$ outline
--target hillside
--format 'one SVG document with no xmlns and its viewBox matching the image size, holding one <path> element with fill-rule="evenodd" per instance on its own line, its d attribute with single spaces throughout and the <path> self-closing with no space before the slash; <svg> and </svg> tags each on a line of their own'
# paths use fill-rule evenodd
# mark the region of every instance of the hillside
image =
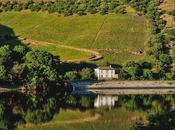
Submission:
<svg viewBox="0 0 175 130">
<path fill-rule="evenodd" d="M 143 53 L 145 50 L 146 43 L 148 39 L 148 35 L 147 22 L 144 16 L 139 16 L 135 14 L 130 14 L 130 13 L 123 15 L 119 14 L 99 15 L 98 14 L 94 15 L 78 16 L 75 15 L 67 17 L 59 16 L 55 14 L 49 14 L 41 12 L 37 13 L 28 11 L 24 11 L 20 12 L 6 12 L 0 14 L 0 23 L 9 27 L 13 29 L 16 35 L 24 38 L 36 40 L 40 41 L 51 42 L 57 45 L 59 44 L 82 48 L 86 48 L 92 50 L 98 51 L 102 54 L 104 58 L 101 62 L 123 63 L 132 58 L 139 59 L 145 58 L 145 54 L 139 54 Z M 57 51 L 47 47 L 39 45 L 41 48 L 47 50 L 47 49 L 57 55 L 60 55 L 61 59 L 66 60 L 70 60 L 81 59 L 84 57 L 88 56 L 88 54 L 74 53 L 73 56 L 69 57 L 72 53 L 70 49 L 66 49 L 65 53 L 60 53 L 64 50 Z M 109 61 L 109 57 L 111 58 Z"/>
<path fill-rule="evenodd" d="M 171 40 L 170 45 L 172 45 L 172 47 L 170 49 L 170 55 L 171 55 L 173 60 L 173 64 L 175 64 L 175 42 L 173 40 L 175 37 L 175 16 L 168 14 L 164 14 L 163 17 L 165 21 L 166 19 L 167 24 L 165 30 L 167 33 L 167 34 Z M 168 12 L 175 10 L 175 0 L 164 0 L 164 2 L 160 5 L 161 9 L 166 10 Z"/>
</svg>

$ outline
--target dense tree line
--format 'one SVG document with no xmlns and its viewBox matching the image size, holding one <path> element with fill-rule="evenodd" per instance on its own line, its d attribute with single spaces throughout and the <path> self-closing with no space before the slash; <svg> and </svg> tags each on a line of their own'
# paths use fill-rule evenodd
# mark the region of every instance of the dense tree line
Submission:
<svg viewBox="0 0 175 130">
<path fill-rule="evenodd" d="M 60 0 L 52 2 L 53 1 L 43 2 L 34 2 L 31 0 L 30 0 L 25 3 L 10 2 L 0 3 L 0 10 L 3 11 L 18 11 L 30 9 L 32 11 L 47 11 L 50 13 L 57 13 L 65 15 L 63 16 L 68 16 L 73 14 L 84 15 L 87 13 L 96 14 L 94 13 L 106 14 L 110 12 L 123 13 L 125 13 L 125 8 L 120 1 L 120 0 L 80 0 Z"/>
<path fill-rule="evenodd" d="M 78 71 L 75 70 L 66 72 L 65 75 L 65 79 L 70 80 L 68 81 L 73 81 L 80 80 L 78 81 L 83 80 L 94 80 L 95 78 L 93 69 L 89 68 L 83 68 L 82 70 Z"/>
<path fill-rule="evenodd" d="M 0 79 L 2 83 L 6 83 L 12 85 L 25 85 L 34 86 L 41 85 L 41 83 L 48 82 L 52 82 L 61 80 L 59 77 L 59 66 L 60 62 L 58 58 L 47 52 L 43 51 L 35 50 L 31 50 L 27 47 L 22 45 L 17 45 L 13 47 L 12 47 L 8 45 L 4 45 L 0 47 L 0 70 L 1 72 Z"/>
<path fill-rule="evenodd" d="M 67 82 L 65 82 L 60 70 L 61 64 L 59 58 L 54 56 L 50 53 L 43 51 L 31 49 L 23 45 L 19 45 L 12 46 L 12 44 L 2 44 L 1 42 L 2 46 L 0 48 L 0 83 L 1 85 L 9 88 L 20 87 L 22 86 L 24 89 L 24 95 L 17 96 L 11 93 L 6 95 L 1 93 L 0 98 L 0 129 L 5 130 L 12 129 L 13 125 L 17 122 L 26 123 L 35 123 L 35 124 L 48 121 L 52 119 L 55 111 L 57 109 L 60 107 L 60 101 L 64 98 L 65 94 L 69 93 L 71 90 L 71 88 Z"/>
<path fill-rule="evenodd" d="M 163 13 L 163 11 L 158 7 L 161 3 L 161 1 L 157 0 L 153 1 L 150 1 L 147 10 L 147 17 L 148 17 L 150 24 L 151 22 L 151 27 L 152 35 L 149 42 L 149 49 L 148 54 L 152 56 L 156 59 L 154 64 L 154 72 L 157 73 L 157 77 L 160 79 L 174 79 L 174 73 L 171 69 L 170 65 L 172 64 L 172 58 L 169 54 L 169 49 L 168 51 L 167 45 L 170 41 L 169 40 L 166 36 L 166 34 L 162 31 L 165 27 L 166 23 L 161 17 L 161 16 Z"/>
<path fill-rule="evenodd" d="M 125 65 L 122 70 L 120 76 L 123 79 L 143 79 L 141 80 L 150 79 L 163 79 L 170 80 L 175 79 L 174 71 L 172 69 L 171 71 L 172 58 L 169 54 L 169 49 L 168 51 L 167 45 L 170 41 L 170 39 L 168 38 L 163 30 L 164 30 L 166 23 L 161 17 L 161 15 L 165 12 L 160 9 L 159 6 L 160 5 L 162 1 L 158 0 L 146 0 L 148 1 L 142 0 L 124 0 L 125 3 L 129 4 L 136 9 L 136 10 L 141 12 L 146 15 L 147 19 L 149 20 L 151 31 L 151 37 L 148 43 L 149 45 L 149 49 L 146 53 L 154 58 L 154 62 L 149 65 L 149 67 L 144 67 L 140 61 L 136 63 L 137 62 L 130 62 Z M 173 13 L 173 11 L 169 13 Z"/>
<path fill-rule="evenodd" d="M 152 56 L 154 59 L 153 63 L 148 67 L 146 67 L 139 62 L 132 62 L 126 63 L 121 72 L 120 77 L 123 79 L 132 79 L 130 80 L 139 79 L 145 80 L 148 79 L 173 79 L 175 78 L 174 74 L 171 70 L 170 66 L 172 63 L 172 59 L 169 55 L 167 45 L 169 41 L 164 32 L 162 31 L 167 23 L 160 17 L 164 12 L 157 7 L 161 4 L 161 0 L 119 0 L 80 0 L 81 1 L 75 0 L 60 0 L 54 2 L 48 1 L 50 2 L 37 2 L 29 1 L 25 3 L 10 2 L 0 3 L 0 9 L 3 11 L 10 11 L 12 10 L 17 11 L 29 9 L 32 11 L 47 11 L 50 13 L 58 12 L 56 13 L 62 14 L 66 16 L 74 14 L 84 15 L 87 13 L 93 14 L 98 12 L 104 14 L 112 12 L 116 12 L 125 13 L 125 6 L 126 4 L 130 5 L 138 11 L 138 15 L 140 11 L 140 13 L 145 14 L 149 21 L 151 30 L 151 37 L 149 41 L 149 49 L 147 52 L 147 54 Z M 94 77 L 90 69 L 87 68 L 83 70 L 75 70 L 67 72 L 63 77 L 69 80 L 92 80 Z M 54 69 L 46 68 L 40 66 L 39 69 L 47 70 L 47 72 L 44 72 L 48 77 L 50 79 L 54 79 L 57 74 L 54 74 Z M 36 75 L 32 80 L 29 74 L 26 80 L 33 82 L 38 81 Z M 3 66 L 1 66 L 0 69 L 2 71 L 2 75 L 6 71 L 3 71 Z M 27 54 L 28 59 L 32 55 L 36 54 Z M 173 14 L 173 11 L 169 12 L 169 13 Z M 45 73 L 50 73 L 48 75 Z M 41 55 L 43 54 L 38 54 Z M 36 63 L 31 63 L 34 64 Z M 26 68 L 27 70 L 27 65 Z"/>
</svg>

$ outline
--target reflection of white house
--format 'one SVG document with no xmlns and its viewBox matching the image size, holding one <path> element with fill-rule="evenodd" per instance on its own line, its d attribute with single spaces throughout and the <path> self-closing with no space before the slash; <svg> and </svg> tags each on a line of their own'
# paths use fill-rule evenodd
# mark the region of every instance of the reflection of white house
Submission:
<svg viewBox="0 0 175 130">
<path fill-rule="evenodd" d="M 95 98 L 94 107 L 100 108 L 98 107 L 110 107 L 110 108 L 115 106 L 115 104 L 118 100 L 118 96 L 112 96 L 108 95 L 110 96 L 106 95 L 98 95 L 96 99 Z"/>
<path fill-rule="evenodd" d="M 113 79 L 113 78 L 117 79 L 118 77 L 119 71 L 118 71 L 112 67 L 110 66 L 108 67 L 99 67 L 95 69 L 95 76 L 99 79 L 97 80 L 104 79 Z"/>
</svg>

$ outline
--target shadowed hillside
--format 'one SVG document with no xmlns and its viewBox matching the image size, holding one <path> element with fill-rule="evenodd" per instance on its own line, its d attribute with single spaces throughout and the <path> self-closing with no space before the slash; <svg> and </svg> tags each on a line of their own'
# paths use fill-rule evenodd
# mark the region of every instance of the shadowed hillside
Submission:
<svg viewBox="0 0 175 130">
<path fill-rule="evenodd" d="M 9 27 L 4 25 L 0 24 L 0 40 L 1 46 L 5 44 L 11 43 L 8 45 L 13 46 L 19 44 L 21 44 L 21 42 L 18 38 L 18 36 L 16 36 L 16 35 L 12 28 Z"/>
</svg>

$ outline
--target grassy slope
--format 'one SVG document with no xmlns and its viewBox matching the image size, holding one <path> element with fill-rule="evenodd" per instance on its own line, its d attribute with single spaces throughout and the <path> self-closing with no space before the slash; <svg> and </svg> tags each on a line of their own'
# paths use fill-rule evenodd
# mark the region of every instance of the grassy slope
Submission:
<svg viewBox="0 0 175 130">
<path fill-rule="evenodd" d="M 153 61 L 152 57 L 147 56 L 146 54 L 140 55 L 136 55 L 129 53 L 125 51 L 117 52 L 119 51 L 99 51 L 103 54 L 101 55 L 105 58 L 102 60 L 100 60 L 94 63 L 101 65 L 105 65 L 109 63 L 112 64 L 122 64 L 127 62 L 128 61 L 133 61 L 144 60 L 148 61 L 153 62 Z"/>
<path fill-rule="evenodd" d="M 104 112 L 104 113 L 101 118 L 97 120 L 92 122 L 76 123 L 66 124 L 62 123 L 58 123 L 46 126 L 40 126 L 42 125 L 35 126 L 28 128 L 20 128 L 17 130 L 44 130 L 42 129 L 47 130 L 129 130 L 135 117 L 139 116 L 139 113 L 134 112 L 130 112 L 124 109 L 120 109 L 122 108 L 118 109 L 112 110 L 108 112 Z M 72 121 L 75 119 L 81 119 L 85 118 L 84 115 L 88 117 L 87 113 L 83 113 L 77 112 L 77 113 L 69 111 L 67 112 L 61 112 L 60 114 L 56 115 L 55 120 L 54 118 L 53 122 L 57 120 L 58 121 L 66 121 L 70 120 Z"/>
<path fill-rule="evenodd" d="M 77 61 L 82 59 L 82 60 L 87 58 L 91 56 L 90 54 L 86 53 L 73 50 L 69 49 L 66 49 L 66 50 L 63 48 L 58 48 L 53 45 L 45 45 L 41 46 L 34 46 L 34 48 L 42 50 L 51 52 L 52 54 L 58 56 L 62 56 L 60 57 L 61 61 Z"/>
<path fill-rule="evenodd" d="M 14 32 L 18 35 L 31 39 L 52 42 L 58 44 L 62 44 L 91 49 L 105 49 L 107 48 L 128 49 L 136 51 L 140 50 L 144 50 L 145 47 L 144 42 L 148 39 L 146 25 L 146 21 L 144 17 L 138 17 L 140 16 L 125 14 L 127 15 L 120 15 L 112 14 L 103 16 L 101 15 L 93 15 L 81 16 L 59 17 L 55 14 L 39 13 L 27 11 L 23 11 L 21 12 L 6 12 L 0 14 L 0 23 L 9 27 L 13 28 Z M 132 55 L 121 52 L 120 56 L 121 55 L 125 55 L 126 59 L 116 55 L 114 56 L 117 63 L 118 58 L 122 62 L 129 60 L 127 55 Z M 136 56 L 137 60 L 146 56 Z M 67 57 L 64 54 L 63 57 Z M 103 25 L 104 19 L 105 21 Z M 77 55 L 80 56 L 80 54 Z M 80 58 L 82 57 L 77 57 Z"/>
</svg>

